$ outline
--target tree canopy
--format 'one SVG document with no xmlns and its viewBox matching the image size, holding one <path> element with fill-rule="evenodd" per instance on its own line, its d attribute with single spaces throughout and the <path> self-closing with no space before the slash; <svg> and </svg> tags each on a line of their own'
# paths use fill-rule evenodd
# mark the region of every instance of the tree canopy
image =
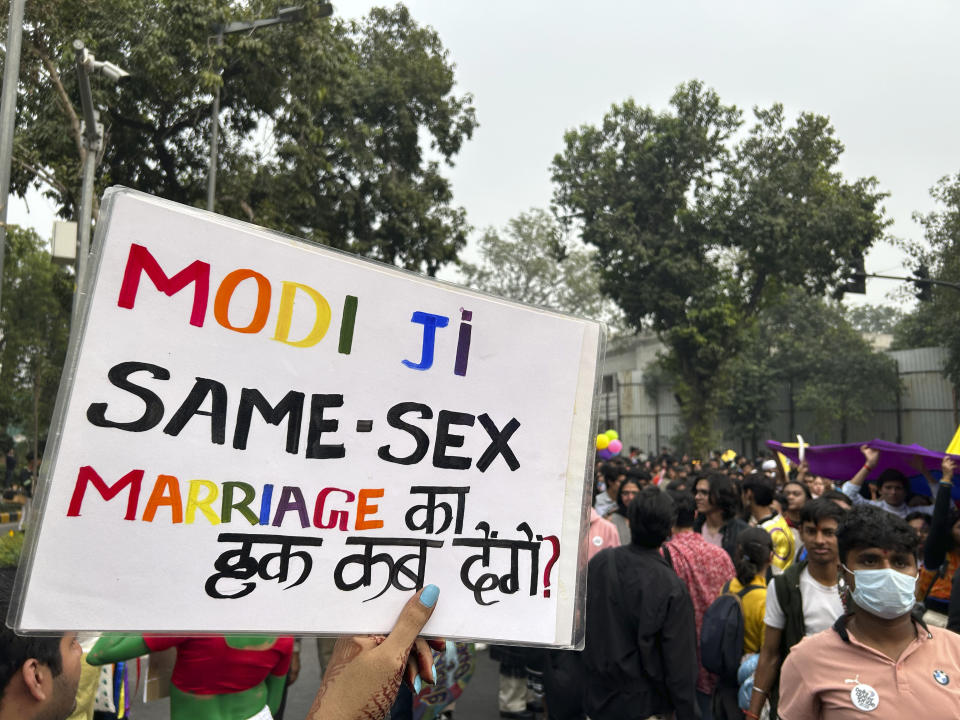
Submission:
<svg viewBox="0 0 960 720">
<path fill-rule="evenodd" d="M 880 305 L 865 304 L 846 308 L 846 316 L 851 325 L 861 333 L 892 333 L 904 315 L 902 308 L 885 305 Z"/>
<path fill-rule="evenodd" d="M 595 250 L 568 246 L 562 226 L 544 209 L 532 209 L 510 220 L 502 232 L 490 228 L 476 241 L 481 263 L 461 262 L 460 271 L 466 285 L 501 297 L 616 324 L 619 319 L 612 304 L 599 290 L 599 276 L 592 261 Z"/>
<path fill-rule="evenodd" d="M 788 403 L 788 437 L 801 433 L 810 441 L 838 439 L 847 443 L 850 427 L 866 420 L 872 410 L 895 399 L 900 382 L 895 361 L 872 347 L 846 317 L 846 311 L 835 301 L 811 297 L 800 288 L 788 288 L 774 301 L 767 303 L 743 338 L 743 349 L 732 361 L 730 369 L 731 381 L 723 412 L 734 434 L 749 439 L 753 453 L 757 452 L 762 433 L 768 430 L 776 397 L 782 388 Z M 808 410 L 813 422 L 802 426 L 797 422 L 797 410 Z"/>
<path fill-rule="evenodd" d="M 433 274 L 444 264 L 453 261 L 465 243 L 468 227 L 463 209 L 453 206 L 451 186 L 442 173 L 477 126 L 470 94 L 456 94 L 454 68 L 435 30 L 418 25 L 404 6 L 376 8 L 361 22 L 319 17 L 316 4 L 305 3 L 303 21 L 225 36 L 222 47 L 216 44 L 212 24 L 274 15 L 275 4 L 256 0 L 166 0 L 144 3 L 133 0 L 38 0 L 27 5 L 15 152 L 14 190 L 22 195 L 30 184 L 41 187 L 57 204 L 63 217 L 72 217 L 79 202 L 81 156 L 79 99 L 71 41 L 79 37 L 99 59 L 112 61 L 132 74 L 119 87 L 98 77 L 91 80 L 108 138 L 96 186 L 97 197 L 108 185 L 121 184 L 186 204 L 202 205 L 205 199 L 212 97 L 217 85 L 221 90 L 221 135 L 216 211 L 364 255 Z"/>
<path fill-rule="evenodd" d="M 560 212 L 579 223 L 584 241 L 600 250 L 601 289 L 616 301 L 634 326 L 653 328 L 670 351 L 664 362 L 677 379 L 677 390 L 690 449 L 702 452 L 710 447 L 720 402 L 729 383 L 729 367 L 759 310 L 789 287 L 800 287 L 812 297 L 840 286 L 858 257 L 883 234 L 882 197 L 872 177 L 848 182 L 836 168 L 843 149 L 826 117 L 804 112 L 790 125 L 780 105 L 754 110 L 754 123 L 743 135 L 741 111 L 722 102 L 716 92 L 695 81 L 678 87 L 665 112 L 637 105 L 632 99 L 612 107 L 599 125 L 585 125 L 564 135 L 565 149 L 553 159 L 554 201 Z"/>
<path fill-rule="evenodd" d="M 52 415 L 68 341 L 73 292 L 73 278 L 65 269 L 53 264 L 45 243 L 33 231 L 7 226 L 6 251 L 3 276 L 4 300 L 0 315 L 0 428 L 18 427 L 29 440 L 30 449 L 36 451 L 45 437 Z"/>
<path fill-rule="evenodd" d="M 915 213 L 914 219 L 923 226 L 926 244 L 911 244 L 907 248 L 911 253 L 916 275 L 920 276 L 924 274 L 933 279 L 960 285 L 960 175 L 942 177 L 930 192 L 940 207 L 926 214 Z M 905 316 L 895 328 L 893 348 L 904 348 L 934 346 L 947 348 L 948 358 L 945 373 L 955 386 L 960 386 L 960 325 L 957 308 L 960 303 L 960 289 L 934 285 L 929 288 L 929 300 L 919 302 L 913 312 Z"/>
</svg>

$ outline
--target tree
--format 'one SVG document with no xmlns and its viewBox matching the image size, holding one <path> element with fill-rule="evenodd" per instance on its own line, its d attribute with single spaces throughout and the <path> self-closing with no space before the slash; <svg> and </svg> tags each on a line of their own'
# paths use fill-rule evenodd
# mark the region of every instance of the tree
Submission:
<svg viewBox="0 0 960 720">
<path fill-rule="evenodd" d="M 677 391 L 690 450 L 705 453 L 712 445 L 719 406 L 729 385 L 730 364 L 757 313 L 788 286 L 800 286 L 813 297 L 834 288 L 844 279 L 855 258 L 881 236 L 884 224 L 878 205 L 883 196 L 872 178 L 847 182 L 835 168 L 843 149 L 827 119 L 805 112 L 788 128 L 780 105 L 754 110 L 755 124 L 739 143 L 733 138 L 743 122 L 740 111 L 721 102 L 717 94 L 695 81 L 680 86 L 662 113 L 629 101 L 613 107 L 599 126 L 584 126 L 565 135 L 565 150 L 553 159 L 554 201 L 565 214 L 578 218 L 584 241 L 600 250 L 601 289 L 616 301 L 634 326 L 652 326 L 669 350 L 666 359 L 678 381 Z"/>
<path fill-rule="evenodd" d="M 903 312 L 899 307 L 866 304 L 846 308 L 846 316 L 851 325 L 861 333 L 882 333 L 887 334 L 892 333 L 903 317 Z"/>
<path fill-rule="evenodd" d="M 211 104 L 214 89 L 220 85 L 222 135 L 216 209 L 222 213 L 430 274 L 455 258 L 467 239 L 465 211 L 452 205 L 451 186 L 440 169 L 451 162 L 476 125 L 471 96 L 454 94 L 454 69 L 435 31 L 417 25 L 406 8 L 375 9 L 361 23 L 319 17 L 316 4 L 306 3 L 303 21 L 225 37 L 222 48 L 213 40 L 212 24 L 272 15 L 277 7 L 263 0 L 161 0 L 145 3 L 129 0 L 39 0 L 28 5 L 17 125 L 15 190 L 22 195 L 30 183 L 45 189 L 65 217 L 74 217 L 79 200 L 80 117 L 71 41 L 78 36 L 98 58 L 111 60 L 132 73 L 124 87 L 94 80 L 94 100 L 102 111 L 108 139 L 95 194 L 117 183 L 183 203 L 200 206 L 205 201 Z"/>
<path fill-rule="evenodd" d="M 931 190 L 931 196 L 940 204 L 940 209 L 924 214 L 915 213 L 913 218 L 923 226 L 926 245 L 914 244 L 906 246 L 912 256 L 915 270 L 925 267 L 931 279 L 960 284 L 960 175 L 943 177 Z M 932 285 L 930 289 L 930 301 L 918 303 L 912 314 L 905 316 L 895 329 L 893 347 L 897 349 L 931 346 L 947 347 L 948 355 L 945 373 L 954 385 L 960 387 L 960 325 L 957 321 L 957 308 L 960 303 L 960 290 L 950 287 Z"/>
<path fill-rule="evenodd" d="M 45 243 L 32 231 L 8 225 L 3 281 L 4 299 L 0 318 L 0 427 L 16 426 L 22 428 L 29 441 L 31 449 L 37 457 L 51 420 L 68 341 L 72 301 L 73 279 L 65 269 L 53 264 Z"/>
<path fill-rule="evenodd" d="M 760 319 L 760 347 L 770 348 L 770 364 L 777 382 L 786 384 L 790 406 L 790 436 L 801 430 L 810 438 L 814 428 L 837 428 L 841 442 L 847 442 L 849 426 L 863 421 L 875 407 L 893 401 L 900 386 L 895 360 L 873 348 L 860 331 L 847 320 L 844 309 L 838 302 L 810 298 L 796 288 L 784 293 L 780 300 L 767 306 Z M 796 428 L 794 408 L 813 412 L 815 427 Z"/>
<path fill-rule="evenodd" d="M 466 285 L 501 297 L 616 324 L 617 319 L 612 303 L 600 293 L 599 276 L 592 262 L 595 251 L 565 245 L 563 227 L 548 213 L 541 209 L 533 209 L 510 220 L 502 234 L 490 227 L 478 240 L 479 264 L 461 263 L 460 271 Z"/>
<path fill-rule="evenodd" d="M 778 380 L 774 361 L 765 350 L 760 331 L 746 334 L 742 350 L 730 363 L 729 374 L 730 381 L 721 415 L 728 425 L 731 436 L 741 438 L 741 452 L 756 458 L 762 436 L 768 429 L 773 416 L 773 402 Z"/>
</svg>

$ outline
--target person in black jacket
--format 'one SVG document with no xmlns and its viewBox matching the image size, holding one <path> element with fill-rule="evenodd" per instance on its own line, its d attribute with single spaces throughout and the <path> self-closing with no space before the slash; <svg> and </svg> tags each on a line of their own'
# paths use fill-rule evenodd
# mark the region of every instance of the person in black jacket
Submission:
<svg viewBox="0 0 960 720">
<path fill-rule="evenodd" d="M 917 585 L 918 598 L 928 609 L 937 615 L 924 615 L 924 621 L 945 627 L 955 632 L 960 632 L 960 607 L 954 608 L 958 604 L 955 589 L 957 585 L 956 577 L 960 576 L 960 516 L 952 501 L 953 476 L 955 469 L 953 459 L 948 455 L 942 459 L 941 469 L 943 474 L 938 487 L 931 525 L 923 549 L 924 568 L 921 572 Z"/>
<path fill-rule="evenodd" d="M 731 560 L 735 559 L 738 535 L 749 527 L 748 523 L 739 517 L 740 503 L 740 494 L 732 479 L 721 473 L 712 473 L 708 476 L 698 478 L 695 487 L 695 496 L 698 514 L 694 529 L 712 544 L 720 546 L 727 552 Z"/>
<path fill-rule="evenodd" d="M 590 561 L 588 572 L 586 642 L 583 657 L 586 673 L 584 708 L 591 720 L 643 720 L 651 716 L 675 714 L 676 720 L 696 720 L 700 716 L 696 701 L 697 655 L 693 605 L 686 587 L 660 554 L 659 547 L 669 536 L 676 518 L 676 509 L 666 493 L 650 487 L 639 494 L 628 508 L 632 541 L 630 545 L 603 550 Z"/>
</svg>

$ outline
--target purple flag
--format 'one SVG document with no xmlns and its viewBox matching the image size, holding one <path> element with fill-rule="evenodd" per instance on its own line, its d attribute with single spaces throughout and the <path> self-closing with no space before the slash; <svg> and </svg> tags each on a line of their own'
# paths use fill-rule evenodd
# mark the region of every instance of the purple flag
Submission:
<svg viewBox="0 0 960 720">
<path fill-rule="evenodd" d="M 940 466 L 945 453 L 932 451 L 919 445 L 902 445 L 878 439 L 865 442 L 847 444 L 812 446 L 805 446 L 805 457 L 812 473 L 826 477 L 841 483 L 851 479 L 864 465 L 864 457 L 860 450 L 861 444 L 880 451 L 878 465 L 867 476 L 867 481 L 875 481 L 886 468 L 897 469 L 910 479 L 911 491 L 915 494 L 929 495 L 930 491 L 926 481 L 911 462 L 914 457 L 919 457 L 935 479 L 941 477 Z M 767 445 L 773 450 L 781 453 L 797 465 L 799 462 L 799 447 L 785 447 L 781 442 L 768 440 Z M 954 497 L 960 497 L 960 488 L 954 475 Z M 960 456 L 951 454 L 958 468 L 960 468 Z"/>
</svg>

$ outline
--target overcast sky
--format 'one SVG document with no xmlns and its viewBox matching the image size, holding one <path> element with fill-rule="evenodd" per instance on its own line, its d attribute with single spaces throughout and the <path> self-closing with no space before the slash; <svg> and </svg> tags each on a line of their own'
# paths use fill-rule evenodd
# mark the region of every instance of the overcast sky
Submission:
<svg viewBox="0 0 960 720">
<path fill-rule="evenodd" d="M 664 109 L 676 85 L 697 77 L 716 90 L 723 101 L 746 109 L 782 101 L 790 118 L 804 110 L 829 115 L 846 150 L 840 167 L 848 178 L 873 175 L 890 195 L 885 204 L 893 235 L 919 239 L 922 233 L 910 213 L 933 209 L 927 190 L 942 176 L 960 171 L 960 94 L 957 81 L 960 3 L 943 1 L 817 0 L 676 0 L 672 2 L 593 0 L 589 2 L 530 0 L 410 0 L 407 4 L 417 22 L 435 27 L 457 68 L 458 92 L 472 92 L 480 126 L 450 171 L 457 203 L 466 207 L 470 223 L 478 229 L 498 226 L 530 207 L 547 207 L 551 199 L 550 162 L 562 146 L 563 131 L 588 123 L 597 123 L 612 104 L 633 97 L 638 103 Z M 880 245 L 867 258 L 867 272 L 908 274 L 899 251 Z M 334 2 L 338 15 L 359 18 L 375 3 L 359 0 Z M 881 303 L 897 282 L 868 280 L 868 301 Z M 35 224 L 43 236 L 49 235 L 52 215 L 36 211 Z M 23 221 L 20 207 L 11 207 L 11 222 Z"/>
</svg>

